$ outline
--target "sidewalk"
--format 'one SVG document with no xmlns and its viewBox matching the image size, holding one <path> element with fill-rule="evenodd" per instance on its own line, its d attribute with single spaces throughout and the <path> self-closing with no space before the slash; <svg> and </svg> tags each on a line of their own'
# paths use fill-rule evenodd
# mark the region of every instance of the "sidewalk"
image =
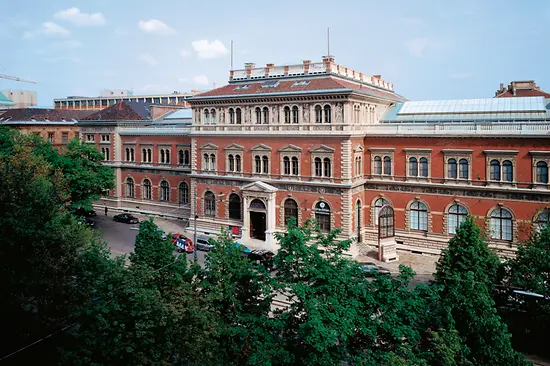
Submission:
<svg viewBox="0 0 550 366">
<path fill-rule="evenodd" d="M 439 255 L 421 254 L 416 254 L 406 251 L 397 250 L 399 260 L 391 263 L 386 263 L 378 260 L 378 251 L 376 247 L 372 246 L 368 246 L 366 251 L 362 250 L 361 254 L 355 257 L 356 260 L 361 263 L 368 262 L 372 262 L 393 272 L 398 272 L 399 265 L 410 266 L 417 275 L 431 275 L 435 272 L 436 264 L 439 259 Z"/>
</svg>

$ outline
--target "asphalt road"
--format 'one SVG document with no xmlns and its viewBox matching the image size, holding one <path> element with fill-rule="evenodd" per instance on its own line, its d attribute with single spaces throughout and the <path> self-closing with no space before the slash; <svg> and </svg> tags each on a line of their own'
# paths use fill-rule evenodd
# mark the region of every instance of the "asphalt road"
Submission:
<svg viewBox="0 0 550 366">
<path fill-rule="evenodd" d="M 135 239 L 140 225 L 135 225 L 117 222 L 113 221 L 113 215 L 109 214 L 108 217 L 98 213 L 98 216 L 92 217 L 90 219 L 96 222 L 95 230 L 103 233 L 103 239 L 108 245 L 113 255 L 117 256 L 126 254 L 127 255 L 134 251 Z M 197 251 L 198 261 L 202 266 L 204 263 L 206 253 L 201 251 Z M 193 261 L 193 253 L 187 255 L 187 259 Z M 178 253 L 175 250 L 174 253 Z"/>
</svg>

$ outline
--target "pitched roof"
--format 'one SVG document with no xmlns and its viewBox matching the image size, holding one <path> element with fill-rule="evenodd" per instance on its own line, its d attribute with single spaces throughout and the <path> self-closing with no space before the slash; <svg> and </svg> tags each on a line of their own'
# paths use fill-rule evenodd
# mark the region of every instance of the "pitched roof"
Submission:
<svg viewBox="0 0 550 366">
<path fill-rule="evenodd" d="M 123 120 L 134 121 L 151 120 L 151 113 L 148 104 L 136 102 L 121 101 L 111 106 L 96 112 L 80 120 L 87 121 L 108 121 Z"/>
<path fill-rule="evenodd" d="M 542 96 L 546 98 L 550 98 L 550 93 L 545 92 L 541 90 L 531 89 L 516 89 L 515 94 L 516 95 L 513 94 L 511 90 L 508 90 L 503 93 L 496 96 L 496 98 L 504 98 L 523 97 L 527 97 Z"/>
<path fill-rule="evenodd" d="M 43 121 L 47 120 L 52 121 L 69 121 L 86 117 L 92 113 L 92 111 L 80 110 L 62 110 L 38 108 L 17 108 L 15 109 L 10 109 L 1 115 L 0 118 L 3 121 Z"/>
<path fill-rule="evenodd" d="M 247 95 L 248 96 L 255 95 L 260 96 L 265 94 L 290 93 L 299 93 L 319 91 L 329 91 L 343 89 L 350 89 L 356 92 L 380 98 L 400 101 L 405 100 L 405 98 L 393 92 L 369 86 L 356 82 L 349 81 L 335 76 L 328 76 L 324 77 L 317 77 L 294 79 L 287 80 L 281 79 L 276 79 L 256 81 L 257 80 L 244 81 L 229 84 L 224 86 L 195 96 L 189 100 L 192 104 L 193 99 L 200 99 L 204 97 L 210 98 L 214 97 Z M 268 87 L 264 86 L 266 82 L 272 84 Z M 242 86 L 248 85 L 247 88 Z"/>
</svg>

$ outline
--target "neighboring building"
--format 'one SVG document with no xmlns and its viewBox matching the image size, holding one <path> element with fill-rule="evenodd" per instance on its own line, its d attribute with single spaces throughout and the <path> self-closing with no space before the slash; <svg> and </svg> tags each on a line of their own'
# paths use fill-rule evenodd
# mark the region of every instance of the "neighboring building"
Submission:
<svg viewBox="0 0 550 366">
<path fill-rule="evenodd" d="M 541 90 L 539 86 L 536 85 L 535 81 L 529 80 L 531 81 L 512 81 L 505 89 L 504 84 L 500 83 L 500 89 L 495 92 L 495 98 L 524 97 L 541 96 L 546 98 L 550 98 L 550 93 Z"/>
<path fill-rule="evenodd" d="M 116 95 L 117 96 L 134 96 L 133 91 L 125 89 L 126 90 L 121 90 L 117 89 L 113 90 L 107 89 L 105 89 L 100 92 L 100 97 L 111 97 Z"/>
<path fill-rule="evenodd" d="M 333 57 L 327 56 L 320 62 L 305 61 L 299 65 L 257 67 L 247 63 L 244 70 L 231 70 L 229 84 L 188 99 L 193 111 L 192 125 L 186 122 L 168 124 L 169 118 L 97 121 L 80 121 L 82 138 L 99 146 L 109 145 L 108 164 L 116 169 L 117 187 L 105 203 L 127 210 L 188 219 L 194 216 L 196 203 L 199 231 L 215 233 L 222 227 L 229 228 L 244 241 L 271 248 L 275 246 L 274 233 L 284 231 L 287 220 L 292 216 L 302 225 L 308 217 L 316 219 L 323 231 L 341 227 L 341 238 L 356 238 L 351 253 L 356 255 L 366 244 L 377 245 L 378 237 L 394 230 L 398 248 L 420 252 L 439 253 L 468 214 L 472 215 L 487 235 L 489 245 L 505 256 L 513 254 L 517 244 L 533 228 L 550 221 L 550 193 L 548 179 L 550 123 L 549 100 L 542 97 L 437 101 L 407 101 L 394 91 L 393 85 L 378 76 L 369 76 L 335 64 Z M 379 228 L 378 219 L 381 208 L 391 206 L 395 214 L 395 227 L 386 222 Z"/>
<path fill-rule="evenodd" d="M 1 92 L 0 93 L 0 113 L 2 113 L 1 111 L 6 109 L 10 109 L 15 107 L 15 103 L 9 99 Z"/>
<path fill-rule="evenodd" d="M 53 146 L 58 148 L 64 146 L 72 139 L 79 136 L 79 128 L 77 123 L 77 119 L 83 118 L 90 114 L 90 111 L 67 111 L 51 109 L 29 108 L 20 108 L 18 109 L 10 109 L 0 115 L 0 125 L 5 126 L 9 126 L 20 131 L 25 134 L 36 134 L 46 139 L 51 142 Z"/>
<path fill-rule="evenodd" d="M 14 103 L 14 108 L 25 108 L 30 107 L 37 106 L 37 94 L 35 91 L 25 90 L 3 90 L 2 93 L 10 100 Z"/>
<path fill-rule="evenodd" d="M 184 107 L 188 107 L 187 99 L 193 96 L 193 93 L 183 93 L 175 92 L 171 94 L 138 95 L 134 96 L 130 91 L 121 91 L 115 95 L 114 90 L 112 95 L 103 95 L 107 92 L 102 91 L 102 96 L 96 97 L 92 97 L 72 96 L 65 98 L 54 99 L 54 105 L 55 109 L 84 110 L 99 110 L 107 108 L 121 101 L 142 103 L 145 105 L 155 104 L 156 105 L 167 105 Z"/>
</svg>

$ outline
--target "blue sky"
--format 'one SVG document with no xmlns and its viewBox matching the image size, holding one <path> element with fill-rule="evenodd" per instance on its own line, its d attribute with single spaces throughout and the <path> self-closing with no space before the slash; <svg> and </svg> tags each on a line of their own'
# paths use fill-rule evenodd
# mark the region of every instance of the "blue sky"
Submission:
<svg viewBox="0 0 550 366">
<path fill-rule="evenodd" d="M 243 62 L 254 62 L 258 65 L 299 63 L 305 59 L 316 61 L 326 54 L 326 28 L 330 26 L 331 50 L 337 63 L 371 75 L 382 74 L 384 79 L 394 83 L 397 92 L 412 100 L 492 97 L 499 84 L 513 80 L 534 79 L 543 89 L 550 90 L 548 30 L 543 27 L 550 22 L 550 2 L 543 0 L 426 1 L 418 0 L 353 1 L 301 0 L 260 1 L 108 0 L 19 0 L 2 3 L 0 14 L 0 73 L 38 81 L 37 85 L 18 83 L 0 79 L 0 89 L 29 89 L 38 91 L 39 105 L 52 105 L 52 98 L 74 95 L 97 96 L 102 89 L 131 89 L 137 94 L 207 89 L 225 84 L 228 78 L 230 40 L 234 41 L 234 68 L 242 68 Z"/>
</svg>

